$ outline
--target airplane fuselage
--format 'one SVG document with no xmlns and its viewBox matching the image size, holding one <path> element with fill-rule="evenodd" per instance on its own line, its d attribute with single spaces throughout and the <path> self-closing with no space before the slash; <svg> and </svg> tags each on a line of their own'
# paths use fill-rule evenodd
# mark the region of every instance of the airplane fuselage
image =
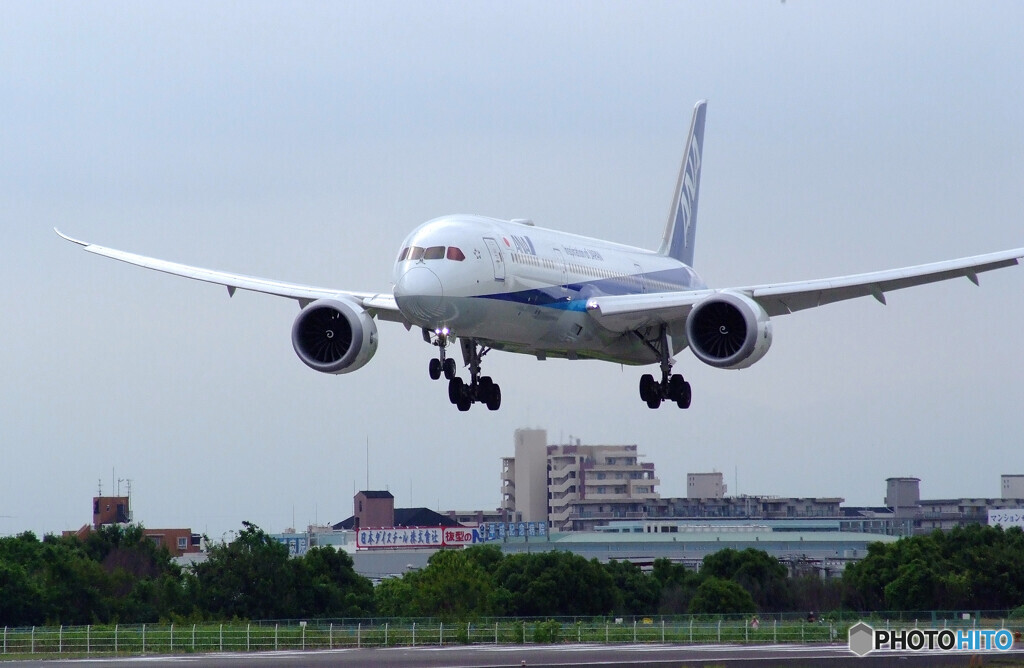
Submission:
<svg viewBox="0 0 1024 668">
<path fill-rule="evenodd" d="M 606 295 L 626 295 L 700 289 L 706 287 L 693 269 L 673 258 L 642 249 L 533 226 L 527 222 L 501 220 L 479 216 L 457 215 L 433 219 L 416 228 L 404 241 L 394 268 L 395 299 L 401 312 L 413 324 L 432 332 L 445 328 L 455 336 L 472 338 L 496 349 L 545 357 L 598 358 L 629 364 L 646 364 L 657 361 L 657 355 L 638 337 L 605 330 L 585 313 L 588 298 Z M 684 336 L 675 339 L 674 353 L 686 345 Z"/>
</svg>

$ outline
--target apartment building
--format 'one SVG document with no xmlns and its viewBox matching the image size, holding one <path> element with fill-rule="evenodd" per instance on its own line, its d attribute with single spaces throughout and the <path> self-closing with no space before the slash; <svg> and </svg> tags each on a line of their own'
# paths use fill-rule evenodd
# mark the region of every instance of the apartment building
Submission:
<svg viewBox="0 0 1024 668">
<path fill-rule="evenodd" d="M 645 516 L 649 504 L 661 497 L 656 489 L 660 482 L 655 475 L 653 463 L 640 462 L 636 445 L 583 445 L 577 440 L 575 444 L 547 445 L 547 432 L 540 429 L 520 429 L 515 432 L 516 457 L 503 458 L 502 474 L 503 510 L 512 513 L 520 513 L 524 522 L 546 521 L 549 527 L 557 531 L 572 531 L 589 529 L 616 519 L 637 519 Z"/>
</svg>

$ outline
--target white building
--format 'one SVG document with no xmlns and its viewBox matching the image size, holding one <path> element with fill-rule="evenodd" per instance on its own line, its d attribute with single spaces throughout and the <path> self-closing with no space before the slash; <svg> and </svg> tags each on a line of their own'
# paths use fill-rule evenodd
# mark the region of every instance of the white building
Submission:
<svg viewBox="0 0 1024 668">
<path fill-rule="evenodd" d="M 515 514 L 524 522 L 541 522 L 547 520 L 548 505 L 547 472 L 547 438 L 546 431 L 541 429 L 517 429 L 514 434 L 515 456 L 511 458 L 503 458 L 503 498 L 502 509 Z"/>
<path fill-rule="evenodd" d="M 727 489 L 721 472 L 713 472 L 711 473 L 689 473 L 687 476 L 687 498 L 696 499 L 719 499 L 724 498 Z"/>
<path fill-rule="evenodd" d="M 1001 497 L 1004 499 L 1015 499 L 1024 498 L 1024 475 L 1018 474 L 1003 474 L 1001 477 Z"/>
<path fill-rule="evenodd" d="M 636 519 L 646 516 L 648 503 L 661 497 L 655 488 L 661 483 L 655 476 L 653 463 L 640 463 L 636 445 L 584 445 L 580 444 L 546 445 L 546 430 L 520 429 L 515 432 L 516 457 L 503 459 L 503 510 L 521 513 L 523 522 L 547 521 L 549 527 L 560 531 L 590 528 L 612 519 Z"/>
</svg>

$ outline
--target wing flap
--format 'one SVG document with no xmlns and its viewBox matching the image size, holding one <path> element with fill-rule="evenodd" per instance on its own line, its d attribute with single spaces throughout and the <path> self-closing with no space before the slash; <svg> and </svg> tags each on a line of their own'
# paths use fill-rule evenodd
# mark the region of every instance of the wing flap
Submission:
<svg viewBox="0 0 1024 668">
<path fill-rule="evenodd" d="M 717 292 L 716 290 L 697 290 L 691 291 L 594 297 L 588 300 L 586 306 L 588 313 L 602 326 L 612 331 L 625 332 L 651 325 L 685 320 L 694 305 Z"/>
</svg>

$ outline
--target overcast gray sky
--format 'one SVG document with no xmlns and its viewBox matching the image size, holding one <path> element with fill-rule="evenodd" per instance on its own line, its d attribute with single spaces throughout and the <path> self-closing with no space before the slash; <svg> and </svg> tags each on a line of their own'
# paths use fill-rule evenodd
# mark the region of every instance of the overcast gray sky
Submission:
<svg viewBox="0 0 1024 668">
<path fill-rule="evenodd" d="M 0 534 L 62 531 L 91 521 L 90 497 L 119 478 L 131 480 L 135 518 L 154 528 L 187 526 L 215 537 L 249 519 L 270 531 L 347 518 L 355 489 L 390 488 L 398 505 L 492 509 L 500 504 L 500 457 L 512 454 L 516 427 L 546 427 L 553 442 L 573 436 L 587 443 L 635 443 L 656 466 L 663 496 L 684 496 L 686 472 L 723 471 L 731 493 L 845 497 L 852 504 L 880 504 L 889 475 L 918 475 L 923 497 L 999 496 L 999 474 L 1024 472 L 1020 443 L 1024 268 L 982 275 L 980 290 L 964 279 L 890 294 L 886 308 L 869 298 L 775 319 L 772 351 L 742 373 L 711 369 L 685 351 L 676 366 L 694 384 L 693 408 L 649 410 L 637 397 L 638 367 L 491 354 L 484 367 L 503 387 L 503 409 L 458 413 L 425 369 L 434 349 L 397 324 L 380 324 L 381 345 L 372 363 L 348 376 L 321 376 L 301 364 L 290 347 L 295 302 L 195 283 L 92 256 L 56 238 L 52 226 L 92 242 L 202 266 L 348 289 L 389 291 L 392 263 L 403 237 L 418 223 L 450 212 L 533 218 L 536 224 L 645 247 L 659 245 L 694 101 L 709 99 L 695 267 L 714 286 L 806 279 L 874 270 L 1024 246 L 1024 5 L 1017 3 L 788 2 L 103 3 L 4 2 L 0 7 L 0 214 L 2 229 L 0 352 Z"/>
</svg>

